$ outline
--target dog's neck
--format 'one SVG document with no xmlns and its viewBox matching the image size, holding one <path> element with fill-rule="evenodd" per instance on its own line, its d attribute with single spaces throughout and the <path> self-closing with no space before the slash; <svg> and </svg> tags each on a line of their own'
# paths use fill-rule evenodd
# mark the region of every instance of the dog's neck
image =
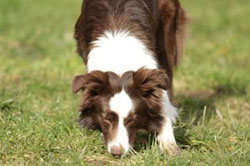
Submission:
<svg viewBox="0 0 250 166">
<path fill-rule="evenodd" d="M 111 71 L 119 75 L 121 75 L 128 71 L 136 71 L 141 68 L 154 69 L 158 68 L 158 64 L 152 51 L 148 49 L 146 45 L 139 39 L 134 35 L 126 31 L 119 31 L 115 32 L 107 31 L 95 41 L 93 43 L 93 47 L 88 56 L 88 60 L 87 67 L 89 72 L 96 70 L 99 70 L 104 72 Z"/>
</svg>

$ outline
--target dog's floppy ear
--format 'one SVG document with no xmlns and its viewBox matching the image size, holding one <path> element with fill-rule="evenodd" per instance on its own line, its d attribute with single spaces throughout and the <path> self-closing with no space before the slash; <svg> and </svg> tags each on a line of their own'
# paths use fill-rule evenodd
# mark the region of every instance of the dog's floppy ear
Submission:
<svg viewBox="0 0 250 166">
<path fill-rule="evenodd" d="M 102 90 L 106 86 L 109 84 L 109 74 L 106 72 L 96 71 L 92 71 L 94 72 L 87 73 L 83 75 L 81 75 L 75 76 L 75 77 L 72 83 L 72 92 L 75 93 L 80 92 L 78 91 L 83 90 L 88 89 L 91 94 L 96 94 Z"/>
<path fill-rule="evenodd" d="M 159 85 L 157 86 L 165 90 L 167 90 L 170 86 L 170 81 L 168 76 L 165 70 L 161 69 L 156 69 L 152 71 L 152 79 L 156 79 L 154 80 L 158 83 L 155 84 Z"/>
<path fill-rule="evenodd" d="M 143 92 L 144 95 L 152 94 L 156 88 L 160 88 L 166 90 L 170 87 L 169 77 L 168 76 L 165 71 L 166 70 L 160 69 L 152 69 L 154 70 L 146 69 L 142 69 L 144 68 L 140 69 L 136 72 L 134 73 L 133 78 L 134 84 L 136 88 L 137 89 Z"/>
<path fill-rule="evenodd" d="M 79 92 L 80 90 L 84 88 L 84 83 L 85 83 L 84 79 L 84 75 L 77 75 L 79 76 L 75 76 L 73 81 L 72 84 L 72 92 L 75 93 Z"/>
</svg>

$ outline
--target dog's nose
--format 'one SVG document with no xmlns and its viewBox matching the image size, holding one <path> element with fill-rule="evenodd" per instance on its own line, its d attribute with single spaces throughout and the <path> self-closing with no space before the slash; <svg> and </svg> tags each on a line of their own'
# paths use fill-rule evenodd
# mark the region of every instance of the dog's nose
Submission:
<svg viewBox="0 0 250 166">
<path fill-rule="evenodd" d="M 113 156 L 120 157 L 122 153 L 122 150 L 120 146 L 117 146 L 115 145 L 111 147 L 111 153 Z"/>
</svg>

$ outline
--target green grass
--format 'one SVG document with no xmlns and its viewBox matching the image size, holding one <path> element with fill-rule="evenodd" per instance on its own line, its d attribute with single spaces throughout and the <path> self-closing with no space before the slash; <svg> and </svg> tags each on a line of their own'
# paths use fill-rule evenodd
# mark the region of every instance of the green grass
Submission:
<svg viewBox="0 0 250 166">
<path fill-rule="evenodd" d="M 250 69 L 250 44 L 249 40 L 250 24 L 249 20 L 250 10 L 249 0 L 212 0 L 208 1 L 194 0 L 181 0 L 190 18 L 185 50 L 181 65 L 176 72 L 175 83 L 175 91 L 176 101 L 181 109 L 181 116 L 176 128 L 176 135 L 178 143 L 183 148 L 181 156 L 171 157 L 158 151 L 153 135 L 139 134 L 137 138 L 136 152 L 121 159 L 113 158 L 106 150 L 100 132 L 83 129 L 77 124 L 79 95 L 72 95 L 70 87 L 73 76 L 84 72 L 85 68 L 81 60 L 75 53 L 75 43 L 73 39 L 73 27 L 80 11 L 81 0 L 44 0 L 40 1 L 28 0 L 0 0 L 0 165 L 157 165 L 218 165 L 250 165 L 250 77 L 249 73 Z"/>
</svg>

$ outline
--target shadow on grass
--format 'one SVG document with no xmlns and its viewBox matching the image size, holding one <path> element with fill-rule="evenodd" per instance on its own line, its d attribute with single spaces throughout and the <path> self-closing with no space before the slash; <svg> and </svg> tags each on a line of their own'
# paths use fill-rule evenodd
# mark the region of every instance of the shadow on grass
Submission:
<svg viewBox="0 0 250 166">
<path fill-rule="evenodd" d="M 194 125 L 198 124 L 201 120 L 205 120 L 207 123 L 215 113 L 216 109 L 215 103 L 220 100 L 224 100 L 229 97 L 236 96 L 243 96 L 247 95 L 247 86 L 244 84 L 240 84 L 236 82 L 232 82 L 228 81 L 224 83 L 222 83 L 212 88 L 212 90 L 206 91 L 198 91 L 186 93 L 177 94 L 175 98 L 177 99 L 179 107 L 177 108 L 181 108 L 180 118 L 182 122 L 186 122 L 192 120 L 193 120 L 193 125 Z"/>
<path fill-rule="evenodd" d="M 177 141 L 183 148 L 188 147 L 192 148 L 194 147 L 198 148 L 202 145 L 194 145 L 190 139 L 191 135 L 188 131 L 195 125 L 204 124 L 208 123 L 212 117 L 216 114 L 216 102 L 223 100 L 230 97 L 237 96 L 245 96 L 247 93 L 247 85 L 239 83 L 235 81 L 230 81 L 228 80 L 212 88 L 212 90 L 206 91 L 198 91 L 186 93 L 177 94 L 176 98 L 179 102 L 178 104 L 181 109 L 180 115 L 180 119 L 176 126 L 177 126 L 175 133 Z M 204 143 L 201 140 L 196 141 L 202 144 Z"/>
<path fill-rule="evenodd" d="M 224 100 L 229 97 L 236 96 L 243 96 L 247 94 L 247 86 L 245 86 L 236 82 L 229 82 L 223 83 L 211 89 L 213 90 L 205 91 L 199 91 L 184 93 L 177 94 L 175 98 L 178 102 L 178 108 L 181 108 L 180 116 L 179 120 L 176 125 L 175 131 L 175 135 L 177 142 L 181 147 L 182 149 L 189 148 L 200 148 L 206 146 L 203 140 L 193 140 L 191 138 L 192 136 L 190 132 L 193 126 L 201 124 L 208 123 L 213 116 L 215 115 L 216 111 L 216 107 L 215 103 L 220 100 Z M 134 150 L 138 152 L 144 149 L 148 146 L 151 146 L 155 141 L 155 134 L 139 133 L 136 140 Z"/>
</svg>

